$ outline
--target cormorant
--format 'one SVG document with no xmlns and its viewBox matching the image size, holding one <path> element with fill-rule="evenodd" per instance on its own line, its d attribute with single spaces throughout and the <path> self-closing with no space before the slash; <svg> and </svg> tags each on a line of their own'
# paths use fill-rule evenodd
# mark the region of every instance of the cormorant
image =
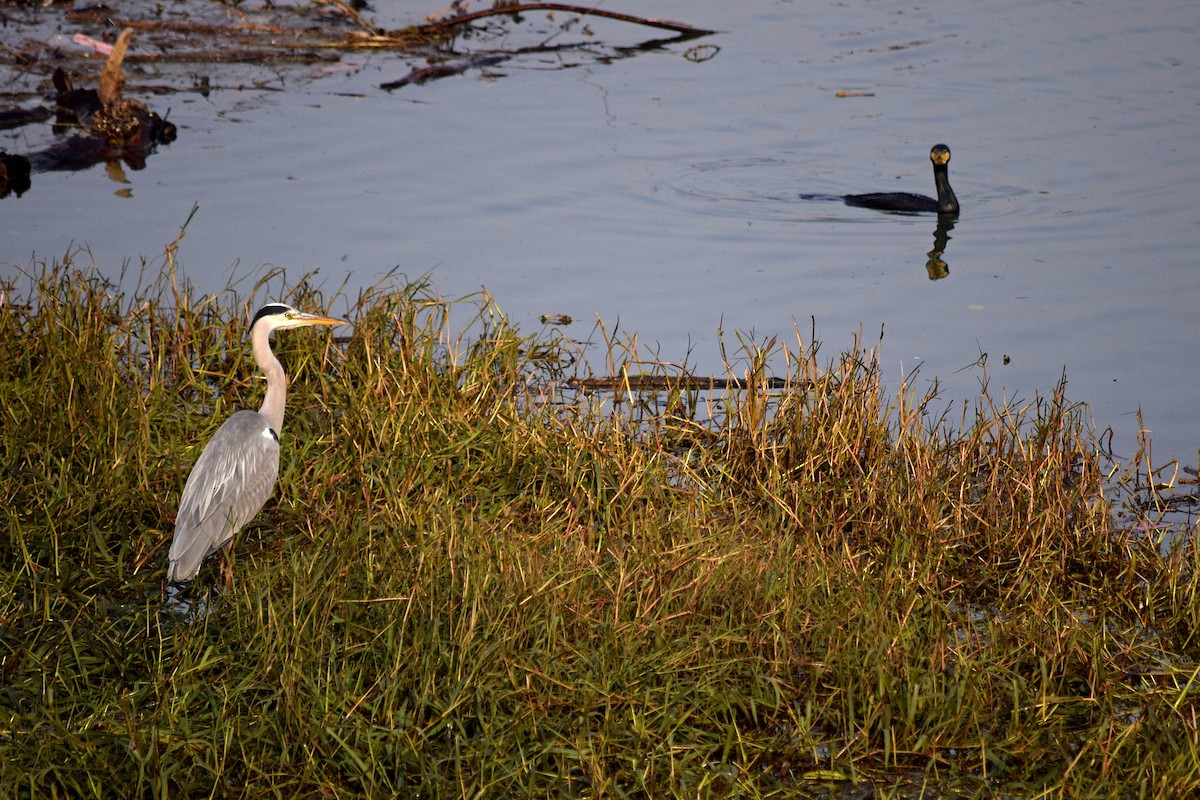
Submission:
<svg viewBox="0 0 1200 800">
<path fill-rule="evenodd" d="M 930 157 L 932 163 L 937 194 L 936 200 L 927 196 L 903 192 L 874 193 L 846 195 L 843 199 L 847 205 L 891 212 L 935 212 L 941 215 L 957 216 L 960 209 L 959 204 L 948 180 L 948 165 L 951 155 L 949 148 L 944 144 L 935 144 L 931 150 Z"/>
</svg>

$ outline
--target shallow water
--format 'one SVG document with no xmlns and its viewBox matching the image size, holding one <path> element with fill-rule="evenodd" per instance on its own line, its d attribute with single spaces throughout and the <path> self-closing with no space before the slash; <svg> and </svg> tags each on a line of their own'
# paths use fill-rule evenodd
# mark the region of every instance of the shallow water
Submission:
<svg viewBox="0 0 1200 800">
<path fill-rule="evenodd" d="M 1134 452 L 1137 408 L 1153 433 L 1155 460 L 1178 456 L 1195 464 L 1200 428 L 1194 406 L 1200 358 L 1191 342 L 1200 287 L 1200 211 L 1193 199 L 1200 166 L 1199 6 L 1185 0 L 1156 2 L 1131 14 L 1129 3 L 830 2 L 640 0 L 606 8 L 718 29 L 717 35 L 613 60 L 578 53 L 532 56 L 389 93 L 377 88 L 425 62 L 385 53 L 346 55 L 339 66 L 263 68 L 193 65 L 152 68 L 145 83 L 209 75 L 215 91 L 144 99 L 179 126 L 179 138 L 117 184 L 104 169 L 36 176 L 30 193 L 0 201 L 0 278 L 84 244 L 106 275 L 160 253 L 199 203 L 177 256 L 182 272 L 204 292 L 234 281 L 247 290 L 258 276 L 279 265 L 295 278 L 316 268 L 329 290 L 347 281 L 350 295 L 395 267 L 411 277 L 427 273 L 446 297 L 486 288 L 524 331 L 537 330 L 541 313 L 569 313 L 574 336 L 587 337 L 597 316 L 668 361 L 688 359 L 700 373 L 720 369 L 718 332 L 750 331 L 756 341 L 814 331 L 827 352 L 848 347 L 857 330 L 873 345 L 881 332 L 884 373 L 892 387 L 917 366 L 919 388 L 937 378 L 947 401 L 973 398 L 984 373 L 975 365 L 984 352 L 992 391 L 1027 400 L 1051 388 L 1065 371 L 1070 399 L 1088 403 L 1100 428 L 1112 426 L 1119 454 Z M 949 273 L 933 281 L 925 265 L 934 243 L 935 217 L 884 214 L 799 196 L 893 190 L 933 194 L 927 151 L 937 141 L 952 147 L 951 179 L 963 207 L 943 254 Z M 388 28 L 416 22 L 439 4 L 375 1 L 373 17 Z M 625 46 L 661 36 L 616 23 L 588 22 L 596 41 Z M 491 47 L 538 40 L 540 21 L 531 20 Z M 34 145 L 34 131 L 0 132 L 0 145 L 11 151 Z M 236 88 L 258 79 L 281 91 Z"/>
</svg>

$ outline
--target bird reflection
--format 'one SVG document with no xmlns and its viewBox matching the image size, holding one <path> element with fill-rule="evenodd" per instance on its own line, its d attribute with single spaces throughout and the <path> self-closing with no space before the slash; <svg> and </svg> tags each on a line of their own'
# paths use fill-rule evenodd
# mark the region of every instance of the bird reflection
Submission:
<svg viewBox="0 0 1200 800">
<path fill-rule="evenodd" d="M 951 238 L 950 233 L 955 226 L 956 218 L 949 215 L 938 215 L 934 235 L 934 248 L 927 253 L 928 259 L 926 265 L 929 280 L 940 280 L 949 276 L 949 266 L 943 257 L 948 242 Z"/>
</svg>

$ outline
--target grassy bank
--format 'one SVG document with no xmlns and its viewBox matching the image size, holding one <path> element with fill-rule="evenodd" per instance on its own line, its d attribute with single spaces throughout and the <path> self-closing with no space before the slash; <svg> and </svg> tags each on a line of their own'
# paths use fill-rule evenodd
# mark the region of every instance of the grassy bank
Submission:
<svg viewBox="0 0 1200 800">
<path fill-rule="evenodd" d="M 1200 791 L 1197 549 L 1145 508 L 1119 508 L 1084 414 L 1059 393 L 1019 408 L 995 406 L 987 396 L 953 416 L 943 401 L 882 387 L 874 361 L 859 349 L 827 359 L 806 348 L 747 354 L 752 376 L 784 371 L 796 388 L 584 395 L 562 382 L 575 346 L 551 335 L 525 339 L 484 301 L 468 336 L 454 336 L 444 303 L 420 283 L 326 300 L 303 286 L 270 297 L 349 316 L 353 329 L 283 333 L 275 346 L 292 379 L 278 492 L 226 555 L 235 581 L 226 590 L 213 557 L 186 598 L 163 596 L 166 552 L 182 484 L 202 445 L 234 408 L 258 406 L 262 388 L 244 344 L 248 318 L 265 293 L 202 300 L 163 281 L 126 296 L 93 275 L 65 267 L 38 268 L 8 287 L 0 318 L 0 795 L 228 797 L 1189 797 Z"/>
</svg>

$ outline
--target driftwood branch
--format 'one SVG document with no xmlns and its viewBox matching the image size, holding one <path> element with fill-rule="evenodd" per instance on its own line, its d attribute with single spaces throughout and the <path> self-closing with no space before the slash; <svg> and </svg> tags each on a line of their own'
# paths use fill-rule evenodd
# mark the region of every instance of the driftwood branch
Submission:
<svg viewBox="0 0 1200 800">
<path fill-rule="evenodd" d="M 775 377 L 758 380 L 696 376 L 666 376 L 625 375 L 621 376 L 596 376 L 585 378 L 572 378 L 566 382 L 569 387 L 590 391 L 612 391 L 617 392 L 632 391 L 707 390 L 744 389 L 754 386 L 770 389 L 808 389 L 812 383 L 807 380 L 790 380 Z"/>
<path fill-rule="evenodd" d="M 417 47 L 458 33 L 461 27 L 484 18 L 522 13 L 555 11 L 587 17 L 602 18 L 670 31 L 685 39 L 707 35 L 714 32 L 682 23 L 638 16 L 569 3 L 519 3 L 446 17 L 387 32 L 376 26 L 344 0 L 315 0 L 318 4 L 340 13 L 360 30 L 337 33 L 329 30 L 289 25 L 280 21 L 252 22 L 241 16 L 235 24 L 228 25 L 197 19 L 141 19 L 114 14 L 102 6 L 66 12 L 67 19 L 75 22 L 136 29 L 140 40 L 148 42 L 150 46 L 123 54 L 124 62 L 226 63 L 285 62 L 311 63 L 337 60 L 339 55 L 326 55 L 325 51 L 357 51 L 373 49 L 403 49 Z"/>
<path fill-rule="evenodd" d="M 99 80 L 99 98 L 102 106 L 110 106 L 121 98 L 121 90 L 124 84 L 123 64 L 126 54 L 128 45 L 133 34 L 133 28 L 126 27 L 122 31 L 107 58 Z"/>
<path fill-rule="evenodd" d="M 697 36 L 710 35 L 713 31 L 696 28 L 687 24 L 664 20 L 640 17 L 592 7 L 560 3 L 518 3 L 463 14 L 414 26 L 413 30 L 424 33 L 438 33 L 490 16 L 542 11 L 558 11 L 577 14 L 581 16 L 592 16 L 667 30 L 679 33 Z"/>
<path fill-rule="evenodd" d="M 620 21 L 666 29 L 678 33 L 684 38 L 698 37 L 712 33 L 680 23 L 644 18 L 592 8 L 560 3 L 527 4 L 507 5 L 434 21 L 403 30 L 371 38 L 371 42 L 380 43 L 389 41 L 395 37 L 433 38 L 446 36 L 456 27 L 484 17 L 499 15 L 509 15 L 523 11 L 540 10 L 556 10 L 583 15 L 599 16 Z M 537 46 L 500 53 L 486 53 L 459 61 L 450 61 L 414 69 L 403 78 L 381 84 L 380 89 L 391 91 L 412 84 L 422 84 L 430 80 L 460 74 L 470 69 L 496 65 L 521 54 L 554 52 L 561 46 Z"/>
<path fill-rule="evenodd" d="M 504 62 L 513 57 L 515 53 L 507 54 L 490 54 L 458 62 L 438 64 L 412 70 L 409 74 L 400 79 L 381 84 L 380 88 L 386 91 L 398 89 L 410 84 L 422 84 L 430 80 L 460 74 L 470 69 L 491 66 Z"/>
</svg>

